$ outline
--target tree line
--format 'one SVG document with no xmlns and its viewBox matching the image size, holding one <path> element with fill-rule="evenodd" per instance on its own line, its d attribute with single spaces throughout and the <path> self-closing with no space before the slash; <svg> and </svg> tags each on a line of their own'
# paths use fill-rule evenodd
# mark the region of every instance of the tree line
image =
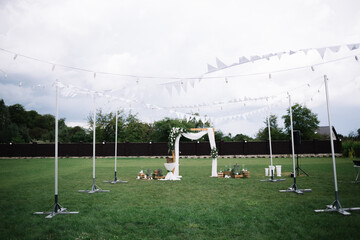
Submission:
<svg viewBox="0 0 360 240">
<path fill-rule="evenodd" d="M 33 110 L 27 111 L 21 104 L 15 104 L 10 106 L 6 106 L 4 101 L 0 99 L 0 143 L 7 143 L 11 142 L 18 143 L 41 142 L 54 142 L 55 134 L 55 117 L 50 114 L 42 115 Z M 175 119 L 167 118 L 151 123 L 143 123 L 135 114 L 118 111 L 118 142 L 147 142 L 151 141 L 156 142 L 167 142 L 170 131 L 172 127 L 181 127 L 185 129 L 211 127 L 210 123 L 193 118 L 189 120 L 183 119 Z M 306 107 L 296 103 L 292 108 L 294 129 L 300 130 L 302 139 L 309 140 L 322 137 L 316 134 L 315 131 L 318 127 L 319 121 L 316 114 Z M 90 113 L 88 117 L 89 128 L 83 128 L 78 126 L 72 127 L 66 126 L 64 118 L 59 119 L 59 141 L 64 143 L 79 142 L 92 142 L 93 130 L 93 120 Z M 106 114 L 99 109 L 96 113 L 96 142 L 114 142 L 116 118 L 116 114 L 112 112 Z M 215 137 L 217 141 L 239 141 L 268 140 L 268 119 L 266 118 L 264 122 L 264 127 L 259 129 L 255 137 L 253 138 L 243 134 L 237 134 L 233 136 L 230 134 L 225 134 L 219 130 L 215 131 Z M 269 119 L 270 123 L 271 138 L 274 140 L 288 140 L 290 135 L 290 122 L 289 109 L 287 109 L 287 114 L 281 117 L 284 121 L 284 128 L 279 127 L 278 123 L 278 119 L 276 115 L 270 115 Z M 357 135 L 353 133 L 349 138 L 359 136 L 360 128 Z M 208 141 L 207 136 L 204 136 L 202 140 Z"/>
</svg>

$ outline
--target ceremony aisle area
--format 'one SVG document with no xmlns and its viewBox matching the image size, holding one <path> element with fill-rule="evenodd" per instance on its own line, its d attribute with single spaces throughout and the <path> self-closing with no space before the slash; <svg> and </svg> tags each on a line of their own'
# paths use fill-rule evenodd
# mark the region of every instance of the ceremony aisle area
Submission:
<svg viewBox="0 0 360 240">
<path fill-rule="evenodd" d="M 59 201 L 70 210 L 80 211 L 75 215 L 58 215 L 51 219 L 46 219 L 44 215 L 33 215 L 34 211 L 51 209 L 53 201 L 54 171 L 54 159 L 0 159 L 0 235 L 2 239 L 244 239 L 357 239 L 360 227 L 360 212 L 353 212 L 350 217 L 334 213 L 315 214 L 314 209 L 322 208 L 334 199 L 334 188 L 331 158 L 323 158 L 301 158 L 301 167 L 311 176 L 301 175 L 296 179 L 299 186 L 312 188 L 313 192 L 302 195 L 278 193 L 280 189 L 285 189 L 293 183 L 290 174 L 292 167 L 292 158 L 274 158 L 274 164 L 282 166 L 282 177 L 286 181 L 275 183 L 259 181 L 265 178 L 264 168 L 269 166 L 269 158 L 218 158 L 218 169 L 237 164 L 242 168 L 243 164 L 251 173 L 251 178 L 229 179 L 210 177 L 211 165 L 211 158 L 181 158 L 180 181 L 136 180 L 139 170 L 156 170 L 160 168 L 166 173 L 164 166 L 165 158 L 118 158 L 118 178 L 129 182 L 122 184 L 102 183 L 113 176 L 113 158 L 98 158 L 96 164 L 96 178 L 99 186 L 110 190 L 110 193 L 82 194 L 76 190 L 91 187 L 92 160 L 88 158 L 59 158 Z M 354 179 L 353 162 L 348 158 L 337 158 L 339 197 L 344 206 L 360 206 L 360 184 L 351 183 Z"/>
</svg>

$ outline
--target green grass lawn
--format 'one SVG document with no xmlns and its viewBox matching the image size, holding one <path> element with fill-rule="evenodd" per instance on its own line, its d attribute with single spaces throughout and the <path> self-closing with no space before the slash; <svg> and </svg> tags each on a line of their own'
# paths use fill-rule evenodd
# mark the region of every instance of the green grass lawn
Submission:
<svg viewBox="0 0 360 240">
<path fill-rule="evenodd" d="M 70 211 L 81 211 L 76 215 L 58 215 L 51 219 L 45 219 L 45 215 L 33 215 L 33 211 L 49 211 L 54 201 L 54 159 L 0 159 L 0 239 L 359 239 L 360 227 L 360 211 L 354 211 L 351 216 L 343 216 L 337 213 L 314 213 L 314 209 L 322 209 L 334 200 L 334 183 L 331 158 L 301 158 L 301 166 L 310 176 L 301 175 L 297 180 L 298 188 L 311 188 L 313 192 L 302 195 L 291 193 L 279 193 L 279 190 L 289 188 L 294 181 L 289 176 L 285 176 L 286 181 L 275 183 L 258 181 L 265 178 L 263 169 L 269 165 L 269 158 L 255 158 L 239 159 L 227 158 L 218 160 L 218 169 L 237 163 L 241 166 L 245 164 L 252 176 L 248 179 L 228 179 L 210 178 L 211 168 L 211 159 L 180 159 L 180 173 L 183 177 L 181 181 L 135 180 L 140 169 L 163 169 L 164 159 L 138 158 L 118 158 L 118 179 L 130 181 L 126 184 L 108 184 L 101 181 L 113 179 L 114 169 L 114 159 L 96 159 L 96 184 L 102 188 L 111 192 L 91 194 L 77 193 L 81 189 L 90 189 L 92 184 L 92 159 L 86 158 L 79 159 L 59 159 L 59 202 Z M 353 162 L 347 158 L 337 158 L 337 170 L 340 201 L 343 207 L 360 207 L 360 184 L 351 183 L 354 178 Z M 274 159 L 274 163 L 282 166 L 283 173 L 292 172 L 292 159 L 288 158 Z"/>
</svg>

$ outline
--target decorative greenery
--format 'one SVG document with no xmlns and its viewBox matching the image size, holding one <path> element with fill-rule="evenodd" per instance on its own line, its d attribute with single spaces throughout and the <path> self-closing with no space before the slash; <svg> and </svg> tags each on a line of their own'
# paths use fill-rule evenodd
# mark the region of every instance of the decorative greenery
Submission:
<svg viewBox="0 0 360 240">
<path fill-rule="evenodd" d="M 358 157 L 360 157 L 360 142 L 358 141 L 354 141 L 350 140 L 352 141 L 346 141 L 342 142 L 343 156 L 346 157 L 350 157 L 352 159 Z"/>
<path fill-rule="evenodd" d="M 176 139 L 180 134 L 185 132 L 185 128 L 173 127 L 170 132 L 168 140 L 169 152 L 172 152 L 174 150 L 175 146 L 175 141 Z"/>
<path fill-rule="evenodd" d="M 218 156 L 218 151 L 216 147 L 214 147 L 213 149 L 212 147 L 210 154 L 212 158 L 217 158 Z"/>
</svg>

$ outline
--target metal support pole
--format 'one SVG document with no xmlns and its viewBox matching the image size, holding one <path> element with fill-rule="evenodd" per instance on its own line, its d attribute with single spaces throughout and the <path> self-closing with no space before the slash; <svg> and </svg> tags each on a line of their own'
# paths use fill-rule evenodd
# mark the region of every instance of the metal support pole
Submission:
<svg viewBox="0 0 360 240">
<path fill-rule="evenodd" d="M 93 183 L 93 188 L 95 184 L 95 162 L 96 146 L 96 109 L 95 94 L 93 97 Z"/>
<path fill-rule="evenodd" d="M 34 214 L 42 215 L 44 214 L 49 215 L 45 217 L 47 218 L 51 218 L 57 214 L 76 214 L 80 212 L 67 212 L 66 209 L 61 206 L 58 201 L 58 85 L 56 82 L 56 103 L 55 132 L 55 191 L 54 202 L 55 200 L 53 207 L 52 212 L 35 212 Z"/>
<path fill-rule="evenodd" d="M 117 146 L 118 130 L 118 112 L 116 109 L 115 116 L 116 123 L 115 126 L 115 154 L 114 152 L 115 156 L 115 174 L 114 181 L 117 181 L 116 175 L 117 169 Z"/>
<path fill-rule="evenodd" d="M 326 206 L 327 208 L 328 209 L 316 210 L 314 211 L 317 212 L 329 212 L 336 211 L 344 215 L 351 215 L 349 211 L 348 213 L 347 211 L 356 210 L 360 210 L 360 207 L 352 208 L 342 208 L 339 200 L 338 193 L 337 175 L 336 170 L 336 166 L 334 149 L 333 138 L 332 124 L 331 120 L 330 107 L 328 91 L 328 87 L 327 82 L 328 80 L 326 75 L 324 75 L 325 89 L 326 96 L 327 110 L 328 116 L 329 130 L 331 146 L 332 155 L 333 173 L 334 177 L 335 197 L 335 201 L 331 204 Z"/>
<path fill-rule="evenodd" d="M 103 190 L 96 185 L 95 182 L 95 167 L 96 143 L 96 110 L 95 93 L 93 96 L 93 182 L 91 190 L 78 190 L 78 192 L 86 193 L 90 193 L 103 192 L 110 192 L 110 190 Z"/>
<path fill-rule="evenodd" d="M 268 127 L 269 143 L 270 159 L 271 163 L 271 167 L 270 172 L 271 178 L 269 179 L 263 180 L 259 180 L 262 182 L 272 182 L 285 181 L 285 179 L 274 179 L 273 163 L 272 152 L 271 134 L 270 123 L 270 106 L 268 109 L 268 114 L 267 123 Z"/>
<path fill-rule="evenodd" d="M 294 182 L 292 186 L 286 190 L 280 190 L 280 192 L 293 192 L 299 194 L 303 194 L 303 192 L 310 192 L 313 190 L 311 189 L 298 189 L 296 182 L 296 178 L 295 163 L 295 154 L 294 139 L 293 128 L 292 109 L 291 96 L 288 92 L 289 104 L 289 108 L 290 122 L 291 136 L 292 150 L 293 168 L 293 174 Z"/>
<path fill-rule="evenodd" d="M 116 109 L 115 117 L 116 121 L 115 122 L 115 167 L 114 180 L 112 181 L 103 181 L 105 182 L 114 184 L 117 183 L 126 183 L 129 181 L 121 181 L 117 179 L 117 146 L 118 130 L 118 112 Z"/>
</svg>

